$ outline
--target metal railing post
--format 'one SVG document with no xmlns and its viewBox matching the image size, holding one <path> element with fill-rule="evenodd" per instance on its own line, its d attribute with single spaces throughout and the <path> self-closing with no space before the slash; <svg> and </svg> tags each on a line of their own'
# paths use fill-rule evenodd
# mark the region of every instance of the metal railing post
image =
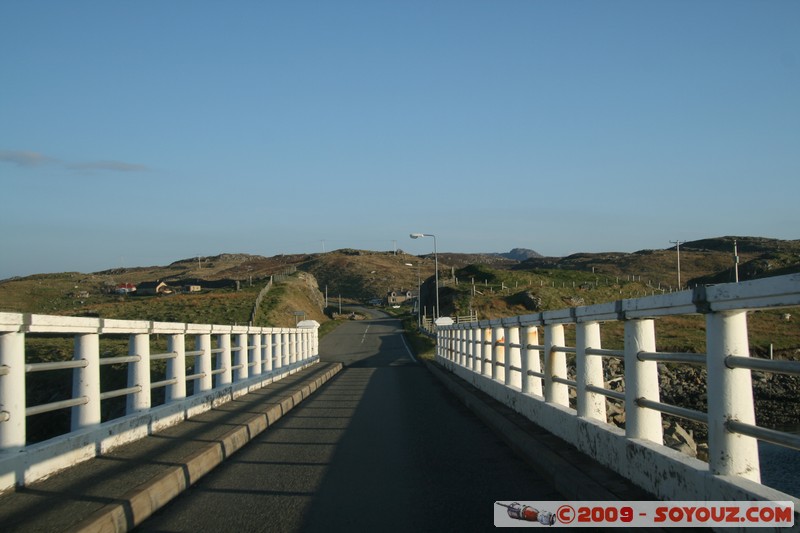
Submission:
<svg viewBox="0 0 800 533">
<path fill-rule="evenodd" d="M 522 375 L 520 371 L 514 370 L 511 368 L 522 368 L 520 342 L 520 328 L 516 325 L 511 325 L 506 328 L 505 343 L 506 358 L 505 371 L 505 385 L 521 389 L 522 385 Z"/>
<path fill-rule="evenodd" d="M 484 364 L 483 360 L 484 356 L 483 333 L 483 328 L 478 324 L 476 324 L 472 331 L 473 331 L 473 342 L 474 370 L 477 374 L 482 375 L 484 374 Z"/>
<path fill-rule="evenodd" d="M 279 330 L 273 334 L 274 344 L 274 352 L 273 356 L 274 358 L 274 368 L 279 369 L 284 366 L 283 355 L 283 334 L 282 330 Z"/>
<path fill-rule="evenodd" d="M 290 364 L 296 364 L 298 357 L 298 337 L 297 330 L 292 330 L 289 335 L 290 343 Z"/>
<path fill-rule="evenodd" d="M 230 384 L 232 380 L 231 364 L 232 360 L 231 343 L 231 335 L 227 333 L 217 335 L 218 341 L 218 348 L 216 364 L 216 369 L 221 371 L 217 376 L 215 387 L 218 387 Z"/>
<path fill-rule="evenodd" d="M 502 325 L 492 325 L 491 350 L 491 375 L 493 380 L 504 381 L 504 369 L 505 359 L 503 331 Z"/>
<path fill-rule="evenodd" d="M 100 377 L 100 365 L 99 334 L 76 334 L 74 340 L 74 359 L 87 361 L 87 366 L 73 369 L 73 377 L 72 398 L 86 397 L 88 401 L 84 405 L 72 406 L 71 411 L 71 432 L 80 429 L 99 424 L 101 420 L 101 407 L 100 394 L 101 390 Z"/>
<path fill-rule="evenodd" d="M 464 353 L 463 349 L 464 345 L 463 329 L 461 325 L 455 325 L 451 327 L 453 346 L 453 361 L 460 366 L 463 366 L 464 360 Z"/>
<path fill-rule="evenodd" d="M 567 385 L 553 381 L 554 377 L 566 379 L 567 375 L 566 354 L 562 352 L 553 350 L 557 346 L 564 346 L 565 342 L 564 326 L 561 324 L 547 324 L 544 331 L 545 341 L 545 377 L 544 384 L 546 401 L 563 406 L 569 406 L 569 395 Z"/>
<path fill-rule="evenodd" d="M 0 375 L 0 416 L 4 419 L 0 423 L 0 452 L 7 452 L 16 451 L 25 447 L 26 435 L 26 418 L 25 414 L 26 404 L 25 341 L 25 334 L 20 332 L 0 333 L 0 368 L 6 369 L 5 375 Z"/>
<path fill-rule="evenodd" d="M 625 425 L 626 436 L 631 439 L 643 439 L 663 445 L 662 412 L 639 406 L 637 400 L 641 398 L 653 401 L 660 402 L 660 393 L 657 362 L 653 361 L 640 361 L 637 355 L 641 352 L 656 352 L 656 342 L 654 320 L 650 319 L 634 319 L 625 321 L 624 329 L 625 409 L 626 418 Z"/>
<path fill-rule="evenodd" d="M 138 361 L 128 363 L 128 388 L 140 386 L 139 392 L 133 392 L 127 396 L 127 402 L 126 413 L 131 414 L 148 410 L 151 406 L 150 351 L 150 343 L 149 334 L 134 334 L 130 335 L 129 344 L 129 355 L 139 357 Z"/>
<path fill-rule="evenodd" d="M 458 358 L 458 364 L 462 366 L 467 366 L 467 331 L 463 325 L 459 324 L 456 333 L 457 342 Z"/>
<path fill-rule="evenodd" d="M 259 376 L 262 372 L 262 334 L 250 334 L 248 341 L 248 354 L 247 358 L 248 364 L 248 376 Z"/>
<path fill-rule="evenodd" d="M 263 334 L 262 343 L 262 350 L 261 355 L 263 363 L 262 366 L 262 373 L 267 373 L 273 371 L 273 358 L 275 353 L 274 340 L 274 333 L 268 332 Z"/>
<path fill-rule="evenodd" d="M 248 334 L 244 333 L 238 333 L 234 335 L 236 351 L 233 357 L 234 362 L 233 367 L 236 367 L 236 371 L 232 376 L 233 381 L 236 382 L 246 380 L 249 376 L 250 367 L 249 367 L 251 351 L 248 341 Z"/>
<path fill-rule="evenodd" d="M 494 353 L 492 345 L 492 329 L 487 325 L 481 327 L 482 357 L 483 370 L 481 375 L 492 376 L 494 375 L 493 366 L 493 355 Z"/>
<path fill-rule="evenodd" d="M 167 360 L 166 369 L 166 379 L 176 379 L 175 383 L 166 387 L 165 398 L 168 403 L 186 398 L 186 359 L 185 338 L 185 334 L 170 334 L 167 338 L 167 351 L 175 354 L 173 357 Z"/>
<path fill-rule="evenodd" d="M 477 362 L 475 356 L 475 335 L 476 331 L 474 327 L 467 326 L 466 333 L 466 337 L 467 363 L 468 367 L 472 372 L 476 372 Z"/>
<path fill-rule="evenodd" d="M 540 373 L 541 369 L 540 351 L 535 349 L 529 349 L 528 346 L 535 346 L 539 345 L 538 327 L 534 326 L 524 326 L 522 333 L 522 343 L 523 347 L 521 352 L 522 384 L 522 392 L 524 393 L 542 396 L 542 383 L 541 379 L 528 375 L 529 371 Z"/>
<path fill-rule="evenodd" d="M 577 322 L 576 327 L 576 385 L 577 393 L 576 404 L 578 416 L 606 422 L 606 412 L 605 397 L 600 394 L 587 390 L 587 386 L 603 387 L 604 383 L 603 370 L 603 361 L 601 357 L 587 355 L 586 350 L 590 348 L 601 349 L 600 323 L 596 322 Z"/>
<path fill-rule="evenodd" d="M 213 376 L 211 372 L 212 368 L 211 345 L 211 335 L 208 333 L 197 335 L 195 339 L 196 347 L 196 351 L 202 352 L 195 357 L 195 374 L 204 374 L 195 381 L 195 393 L 209 391 L 213 388 Z"/>
<path fill-rule="evenodd" d="M 719 475 L 737 475 L 760 483 L 760 468 L 757 443 L 757 439 L 729 431 L 725 426 L 726 421 L 734 420 L 748 424 L 755 424 L 754 404 L 750 369 L 741 368 L 731 369 L 725 365 L 726 356 L 749 357 L 746 311 L 709 312 L 706 317 L 707 335 L 707 373 L 709 466 L 712 473 Z"/>
</svg>

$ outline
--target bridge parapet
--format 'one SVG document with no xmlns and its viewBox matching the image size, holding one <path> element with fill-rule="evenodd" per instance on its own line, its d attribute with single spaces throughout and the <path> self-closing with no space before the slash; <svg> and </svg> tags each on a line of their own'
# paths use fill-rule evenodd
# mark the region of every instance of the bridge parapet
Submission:
<svg viewBox="0 0 800 533">
<path fill-rule="evenodd" d="M 121 320 L 10 313 L 0 313 L 0 491 L 27 484 L 67 467 L 172 425 L 266 385 L 318 361 L 318 322 L 306 321 L 296 328 L 279 328 Z M 69 409 L 70 430 L 33 445 L 26 435 L 30 416 Z M 59 388 L 68 391 L 64 399 L 31 405 L 25 391 L 30 373 L 47 372 L 58 376 Z M 41 352 L 48 349 L 54 339 L 59 339 L 61 347 L 71 344 L 72 359 L 53 361 L 46 355 L 36 362 L 26 361 L 26 352 Z M 101 373 L 112 366 L 128 373 L 126 386 L 101 391 Z M 103 415 L 104 408 L 111 399 L 125 397 L 126 401 L 122 416 Z M 187 350 L 187 339 L 194 342 Z"/>
<path fill-rule="evenodd" d="M 755 419 L 751 370 L 781 374 L 800 374 L 800 362 L 750 358 L 746 314 L 752 310 L 800 306 L 800 275 L 796 274 L 741 283 L 700 287 L 695 290 L 521 316 L 440 327 L 437 332 L 437 359 L 446 368 L 658 497 L 670 500 L 789 500 L 800 503 L 796 498 L 761 484 L 757 441 L 761 440 L 800 450 L 800 436 L 758 426 Z M 707 413 L 661 402 L 657 363 L 661 362 L 705 365 L 707 369 Z M 689 314 L 705 315 L 706 354 L 657 352 L 655 318 Z M 709 463 L 665 447 L 661 416 L 665 414 L 708 424 Z M 603 363 L 608 357 L 624 361 L 624 392 L 604 387 Z M 623 322 L 622 351 L 601 348 L 601 325 L 610 322 Z M 625 405 L 625 430 L 607 422 L 606 399 Z M 565 327 L 574 327 L 575 346 L 566 346 Z M 567 354 L 574 354 L 574 377 L 568 377 Z M 574 409 L 570 404 L 570 388 L 575 391 Z M 539 342 L 539 329 L 543 329 L 543 343 Z"/>
</svg>

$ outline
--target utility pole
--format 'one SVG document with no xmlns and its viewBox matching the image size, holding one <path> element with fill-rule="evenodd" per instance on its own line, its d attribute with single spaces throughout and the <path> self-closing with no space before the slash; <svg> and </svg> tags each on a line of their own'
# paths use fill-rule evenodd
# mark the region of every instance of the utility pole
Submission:
<svg viewBox="0 0 800 533">
<path fill-rule="evenodd" d="M 669 242 L 676 245 L 677 255 L 677 282 L 678 290 L 681 290 L 682 284 L 681 286 L 681 281 L 680 258 L 680 244 L 683 242 L 678 240 L 679 241 L 671 241 Z"/>
<path fill-rule="evenodd" d="M 734 256 L 735 278 L 735 282 L 738 283 L 739 281 L 739 275 L 738 271 L 739 259 L 738 252 L 737 241 L 738 240 L 734 239 Z"/>
</svg>

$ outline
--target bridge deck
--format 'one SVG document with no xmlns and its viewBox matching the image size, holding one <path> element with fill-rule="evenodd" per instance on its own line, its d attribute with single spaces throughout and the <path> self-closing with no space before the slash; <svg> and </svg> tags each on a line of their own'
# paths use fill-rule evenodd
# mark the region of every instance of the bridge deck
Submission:
<svg viewBox="0 0 800 533">
<path fill-rule="evenodd" d="M 475 486 L 452 488 L 423 510 L 428 517 L 463 512 L 478 530 L 490 523 L 493 499 L 512 498 L 523 500 L 648 500 L 653 499 L 623 479 L 450 374 L 440 371 L 434 363 L 427 363 L 430 373 L 392 350 L 389 340 L 400 342 L 395 332 L 375 335 L 375 342 L 383 343 L 380 351 L 343 361 L 349 365 L 336 376 L 341 364 L 335 355 L 320 363 L 165 431 L 86 462 L 46 480 L 0 498 L 0 528 L 4 531 L 65 531 L 94 520 L 95 524 L 116 522 L 124 530 L 139 523 L 254 436 L 269 421 L 270 426 L 283 413 L 327 379 L 333 380 L 320 393 L 339 384 L 352 390 L 352 382 L 364 381 L 357 372 L 383 372 L 379 386 L 373 381 L 371 395 L 359 403 L 370 404 L 372 414 L 386 413 L 408 419 L 408 412 L 392 412 L 391 397 L 383 398 L 385 388 L 392 385 L 398 373 L 405 373 L 404 389 L 417 386 L 415 394 L 425 395 L 418 402 L 442 401 L 443 388 L 435 383 L 442 383 L 526 460 L 531 469 L 507 460 L 501 465 L 501 454 L 487 449 L 476 455 L 482 464 L 462 464 L 466 472 L 458 479 Z M 375 474 L 357 474 L 350 471 L 362 456 L 348 457 L 331 478 L 345 483 L 324 500 L 346 501 L 351 493 L 380 502 L 383 495 L 374 487 L 357 487 L 353 493 L 355 480 L 373 479 Z M 451 445 L 447 435 L 433 437 L 429 432 L 419 436 L 421 445 L 437 448 L 423 451 L 430 461 L 441 461 Z M 475 440 L 452 444 L 453 452 L 492 441 L 476 434 Z M 367 453 L 370 460 L 400 461 L 395 456 L 385 457 L 382 450 Z M 412 419 L 403 423 L 432 427 L 436 433 L 436 422 L 416 422 Z M 354 335 L 354 339 L 369 342 L 366 332 Z M 277 432 L 283 423 L 293 417 L 293 412 L 271 430 Z M 414 513 L 414 509 L 390 509 L 395 513 Z M 473 415 L 457 412 L 453 416 L 467 419 Z M 348 431 L 357 432 L 357 423 L 352 423 Z M 237 514 L 235 509 L 226 508 L 226 514 Z M 257 529 L 270 529 L 262 521 Z M 473 518 L 480 516 L 482 524 L 475 524 Z M 394 466 L 393 473 L 408 467 Z M 394 493 L 408 489 L 393 487 Z M 432 488 L 416 490 L 428 494 Z M 167 508 L 160 515 L 171 514 Z M 423 386 L 431 391 L 419 392 Z M 448 459 L 458 463 L 459 457 Z M 443 466 L 436 474 L 444 474 Z M 494 469 L 496 479 L 490 480 Z"/>
<path fill-rule="evenodd" d="M 101 524 L 113 520 L 131 525 L 138 523 L 153 511 L 151 502 L 161 501 L 180 492 L 250 439 L 268 422 L 273 423 L 335 374 L 342 366 L 335 363 L 321 363 L 310 367 L 163 431 L 114 450 L 107 454 L 79 464 L 47 479 L 0 497 L 0 531 L 49 532 L 66 531 L 95 519 Z"/>
</svg>

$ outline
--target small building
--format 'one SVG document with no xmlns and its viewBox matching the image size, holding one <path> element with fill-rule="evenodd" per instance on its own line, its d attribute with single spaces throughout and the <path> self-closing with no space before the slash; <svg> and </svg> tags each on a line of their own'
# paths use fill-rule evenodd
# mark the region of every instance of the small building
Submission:
<svg viewBox="0 0 800 533">
<path fill-rule="evenodd" d="M 403 289 L 399 290 L 400 291 L 394 290 L 389 291 L 387 295 L 387 303 L 390 305 L 395 305 L 400 304 L 412 298 L 412 293 Z"/>
<path fill-rule="evenodd" d="M 124 283 L 116 286 L 114 292 L 118 294 L 128 294 L 136 291 L 137 289 L 136 285 L 129 283 Z"/>
<path fill-rule="evenodd" d="M 159 280 L 152 282 L 146 282 L 140 283 L 137 287 L 137 295 L 146 295 L 169 294 L 173 292 L 171 288 L 165 283 Z"/>
<path fill-rule="evenodd" d="M 185 293 L 189 293 L 200 292 L 202 289 L 201 285 L 191 284 L 189 285 L 184 286 L 184 289 L 183 289 Z"/>
</svg>

